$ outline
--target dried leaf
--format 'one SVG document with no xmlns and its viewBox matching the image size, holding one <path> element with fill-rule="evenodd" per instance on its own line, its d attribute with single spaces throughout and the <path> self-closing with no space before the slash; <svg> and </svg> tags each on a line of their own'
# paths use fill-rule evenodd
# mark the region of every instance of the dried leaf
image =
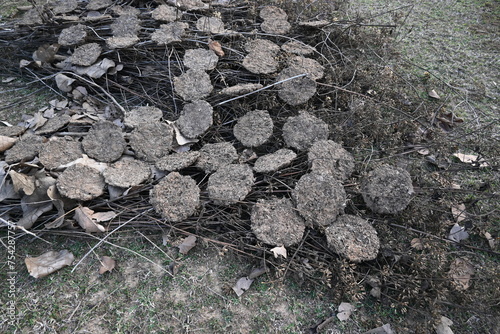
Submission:
<svg viewBox="0 0 500 334">
<path fill-rule="evenodd" d="M 489 232 L 485 232 L 484 235 L 487 240 L 489 245 L 491 249 L 495 249 L 496 245 L 496 241 L 495 238 L 493 238 Z"/>
<path fill-rule="evenodd" d="M 443 316 L 442 316 L 439 323 L 437 324 L 436 329 L 436 334 L 453 334 L 453 332 L 450 327 L 453 323 L 451 320 Z"/>
<path fill-rule="evenodd" d="M 384 325 L 368 331 L 363 334 L 394 334 L 394 332 L 391 328 L 390 324 L 384 324 Z"/>
<path fill-rule="evenodd" d="M 45 44 L 41 46 L 34 52 L 32 57 L 35 62 L 48 63 L 50 63 L 54 61 L 56 54 L 59 49 L 60 44 L 56 44 L 48 45 L 50 44 Z"/>
<path fill-rule="evenodd" d="M 287 251 L 285 247 L 283 246 L 279 247 L 276 247 L 271 249 L 271 253 L 272 251 L 275 258 L 278 258 L 279 255 L 284 256 L 282 257 L 287 258 Z"/>
<path fill-rule="evenodd" d="M 113 211 L 107 211 L 105 212 L 97 212 L 91 215 L 91 219 L 97 222 L 103 222 L 111 220 L 117 216 L 117 214 Z"/>
<path fill-rule="evenodd" d="M 249 279 L 248 277 L 241 277 L 232 288 L 235 293 L 236 293 L 238 297 L 242 295 L 244 292 L 248 290 L 253 282 L 253 279 Z"/>
<path fill-rule="evenodd" d="M 354 310 L 355 310 L 354 306 L 352 304 L 343 302 L 339 305 L 338 310 L 337 318 L 341 321 L 345 321 L 345 320 L 349 319 L 349 318 Z"/>
<path fill-rule="evenodd" d="M 9 174 L 13 183 L 14 189 L 18 194 L 21 190 L 26 195 L 32 195 L 36 187 L 35 184 L 35 176 L 32 175 L 30 176 L 11 170 Z"/>
<path fill-rule="evenodd" d="M 189 144 L 198 142 L 198 140 L 196 139 L 191 139 L 183 136 L 182 134 L 175 123 L 176 122 L 168 121 L 167 119 L 167 122 L 173 129 L 175 133 L 176 143 L 177 141 L 178 146 L 181 146 Z"/>
<path fill-rule="evenodd" d="M 53 228 L 57 228 L 63 225 L 64 223 L 65 214 L 64 207 L 64 203 L 62 199 L 61 198 L 56 186 L 52 184 L 47 190 L 47 195 L 51 200 L 53 204 L 56 208 L 58 211 L 58 218 L 57 218 L 53 221 L 49 223 L 45 224 L 45 227 L 49 229 Z"/>
<path fill-rule="evenodd" d="M 465 227 L 462 227 L 456 223 L 457 224 L 454 224 L 450 231 L 449 236 L 448 234 L 448 239 L 453 240 L 451 241 L 459 242 L 468 238 L 469 236 L 469 234 L 465 231 Z"/>
<path fill-rule="evenodd" d="M 210 40 L 209 39 L 208 45 L 209 49 L 215 52 L 216 55 L 220 57 L 223 57 L 225 54 L 220 43 L 216 41 Z"/>
<path fill-rule="evenodd" d="M 66 250 L 61 250 L 60 252 L 52 251 L 43 254 L 38 257 L 29 257 L 25 258 L 25 263 L 28 271 L 31 276 L 35 278 L 40 278 L 48 275 L 62 268 L 71 264 L 74 260 L 73 254 Z"/>
<path fill-rule="evenodd" d="M 258 268 L 253 269 L 251 273 L 248 276 L 248 278 L 253 280 L 254 279 L 257 277 L 262 275 L 268 272 L 269 271 L 267 267 L 265 265 L 264 267 Z"/>
<path fill-rule="evenodd" d="M 23 211 L 23 217 L 16 224 L 28 230 L 42 214 L 51 210 L 53 205 L 51 200 L 47 195 L 47 191 L 50 186 L 55 185 L 56 180 L 49 175 L 48 175 L 43 171 L 35 173 L 35 180 L 36 188 L 32 195 L 26 195 L 21 198 L 21 207 Z"/>
<path fill-rule="evenodd" d="M 474 267 L 466 259 L 462 258 L 457 258 L 451 263 L 450 267 L 449 276 L 452 280 L 452 282 L 456 289 L 463 291 L 470 287 L 470 281 L 474 272 Z"/>
<path fill-rule="evenodd" d="M 0 136 L 0 153 L 5 151 L 12 147 L 17 140 L 16 138 L 12 138 L 7 136 Z"/>
<path fill-rule="evenodd" d="M 458 224 L 466 218 L 466 214 L 465 210 L 466 210 L 465 204 L 461 203 L 463 204 L 461 204 L 451 207 L 452 214 L 455 219 Z"/>
<path fill-rule="evenodd" d="M 440 97 L 435 90 L 432 90 L 428 93 L 429 97 L 436 99 L 441 99 Z"/>
<path fill-rule="evenodd" d="M 75 81 L 75 79 L 70 78 L 67 76 L 63 74 L 57 74 L 55 77 L 57 87 L 62 91 L 65 92 L 71 92 L 72 88 L 71 86 Z"/>
<path fill-rule="evenodd" d="M 12 183 L 10 180 L 7 180 L 2 183 L 0 181 L 0 202 L 1 202 L 6 199 L 13 199 L 20 198 L 18 192 L 16 192 Z"/>
<path fill-rule="evenodd" d="M 41 112 L 37 112 L 31 118 L 26 121 L 27 125 L 27 127 L 31 129 L 36 130 L 43 126 L 48 121 L 47 118 L 45 118 Z"/>
<path fill-rule="evenodd" d="M 195 246 L 197 238 L 193 235 L 189 235 L 191 236 L 186 237 L 180 245 L 178 246 L 179 250 L 180 253 L 185 255 L 186 254 Z"/>
<path fill-rule="evenodd" d="M 110 272 L 114 269 L 116 264 L 115 260 L 110 257 L 106 256 L 102 256 L 100 260 L 101 264 L 100 268 L 99 269 L 99 274 L 104 274 L 104 273 L 109 271 Z"/>
<path fill-rule="evenodd" d="M 476 155 L 472 155 L 460 153 L 454 153 L 453 156 L 454 156 L 460 160 L 461 162 L 466 163 L 475 164 L 479 164 L 479 167 L 487 167 L 488 165 L 488 163 L 482 158 L 480 158 Z"/>
<path fill-rule="evenodd" d="M 86 207 L 79 207 L 75 209 L 74 218 L 78 223 L 87 233 L 104 232 L 106 231 L 105 227 L 93 221 L 92 216 L 94 211 Z"/>
<path fill-rule="evenodd" d="M 423 243 L 421 239 L 419 238 L 413 238 L 411 241 L 411 247 L 417 250 L 422 250 L 423 248 Z"/>
</svg>

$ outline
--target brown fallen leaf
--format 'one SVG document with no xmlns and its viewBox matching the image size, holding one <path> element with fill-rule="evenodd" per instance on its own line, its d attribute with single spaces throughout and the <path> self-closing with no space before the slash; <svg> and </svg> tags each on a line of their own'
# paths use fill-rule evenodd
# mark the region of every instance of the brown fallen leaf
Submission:
<svg viewBox="0 0 500 334">
<path fill-rule="evenodd" d="M 41 255 L 37 257 L 29 257 L 25 258 L 25 263 L 28 271 L 31 276 L 35 278 L 39 278 L 44 277 L 64 267 L 70 265 L 74 260 L 74 255 L 67 250 L 62 250 L 58 252 L 54 251 L 50 251 Z"/>
<path fill-rule="evenodd" d="M 466 210 L 465 204 L 461 204 L 454 206 L 452 206 L 451 209 L 452 214 L 458 224 L 459 223 L 466 219 L 466 214 L 465 210 Z"/>
<path fill-rule="evenodd" d="M 32 195 L 35 190 L 36 186 L 35 185 L 35 176 L 31 175 L 30 176 L 25 174 L 19 173 L 13 170 L 12 169 L 9 173 L 10 176 L 14 187 L 14 190 L 19 193 L 21 190 L 26 195 Z"/>
<path fill-rule="evenodd" d="M 216 55 L 220 57 L 223 57 L 225 54 L 220 43 L 216 41 L 214 41 L 210 39 L 208 43 L 209 49 L 215 52 Z"/>
<path fill-rule="evenodd" d="M 489 232 L 485 232 L 484 235 L 485 239 L 486 238 L 491 249 L 495 249 L 497 241 L 492 236 Z"/>
<path fill-rule="evenodd" d="M 435 90 L 431 90 L 431 92 L 430 90 L 428 94 L 429 96 L 430 97 L 436 99 L 441 99 L 440 97 Z"/>
<path fill-rule="evenodd" d="M 410 246 L 415 249 L 418 250 L 422 250 L 423 248 L 423 243 L 421 239 L 419 238 L 413 238 L 410 243 Z"/>
<path fill-rule="evenodd" d="M 0 152 L 3 152 L 7 150 L 12 147 L 17 140 L 16 138 L 12 138 L 7 136 L 0 136 Z"/>
<path fill-rule="evenodd" d="M 191 236 L 186 237 L 180 245 L 178 246 L 179 250 L 180 253 L 185 255 L 186 254 L 195 246 L 197 238 L 193 235 L 189 235 Z"/>
<path fill-rule="evenodd" d="M 101 264 L 100 268 L 99 269 L 99 274 L 104 274 L 104 273 L 109 271 L 110 272 L 114 269 L 116 264 L 115 260 L 110 257 L 106 256 L 102 256 L 100 260 Z"/>
<path fill-rule="evenodd" d="M 248 290 L 253 282 L 253 279 L 249 279 L 248 277 L 241 277 L 232 288 L 235 293 L 236 293 L 238 297 L 242 295 L 244 292 Z"/>
<path fill-rule="evenodd" d="M 470 286 L 470 281 L 474 272 L 474 268 L 467 259 L 461 258 L 457 258 L 451 263 L 450 267 L 450 271 L 448 272 L 449 276 L 452 280 L 452 282 L 455 288 L 462 291 L 467 290 Z"/>
<path fill-rule="evenodd" d="M 449 318 L 442 316 L 440 320 L 436 326 L 436 334 L 453 334 L 453 332 L 450 327 L 454 323 Z"/>
<path fill-rule="evenodd" d="M 349 303 L 342 302 L 339 306 L 338 308 L 338 312 L 337 317 L 340 321 L 344 321 L 350 318 L 350 317 L 352 313 L 355 309 L 353 305 Z"/>
<path fill-rule="evenodd" d="M 486 167 L 489 165 L 488 164 L 483 158 L 479 158 L 479 156 L 475 155 L 459 153 L 454 153 L 453 156 L 454 156 L 464 163 L 475 164 L 479 164 L 479 167 Z"/>
<path fill-rule="evenodd" d="M 390 324 L 384 324 L 383 326 L 379 327 L 373 329 L 363 333 L 364 334 L 394 334 L 394 332 L 391 328 Z"/>
<path fill-rule="evenodd" d="M 58 217 L 53 221 L 44 225 L 47 228 L 57 228 L 63 225 L 64 223 L 65 213 L 64 206 L 64 202 L 61 198 L 56 186 L 57 185 L 51 185 L 47 190 L 47 195 L 58 212 Z"/>
<path fill-rule="evenodd" d="M 285 247 L 283 246 L 279 246 L 281 247 L 275 247 L 271 249 L 271 253 L 272 251 L 275 258 L 278 258 L 278 256 L 284 256 L 282 257 L 287 258 L 287 251 Z"/>
<path fill-rule="evenodd" d="M 78 223 L 87 233 L 104 232 L 106 231 L 106 228 L 93 220 L 92 217 L 94 211 L 86 207 L 79 207 L 75 209 L 74 218 Z"/>
</svg>

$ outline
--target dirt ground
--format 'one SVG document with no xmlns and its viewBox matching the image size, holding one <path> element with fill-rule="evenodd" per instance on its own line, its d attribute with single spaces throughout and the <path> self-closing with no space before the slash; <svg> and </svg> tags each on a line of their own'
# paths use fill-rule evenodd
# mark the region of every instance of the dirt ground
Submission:
<svg viewBox="0 0 500 334">
<path fill-rule="evenodd" d="M 349 94 L 344 106 L 363 111 L 330 128 L 330 140 L 341 138 L 336 132 L 350 127 L 349 122 L 366 124 L 361 132 L 352 130 L 352 138 L 342 137 L 343 144 L 356 160 L 354 176 L 343 183 L 348 197 L 346 213 L 367 217 L 377 232 L 381 249 L 375 260 L 359 265 L 336 255 L 324 256 L 314 248 L 299 266 L 280 258 L 272 260 L 268 272 L 256 278 L 248 290 L 238 298 L 232 288 L 238 279 L 261 267 L 270 250 L 254 253 L 218 238 L 227 231 L 212 230 L 198 239 L 195 247 L 183 255 L 177 249 L 187 235 L 178 225 L 164 224 L 147 210 L 134 218 L 142 224 L 130 224 L 108 235 L 84 233 L 81 229 L 52 231 L 41 228 L 29 232 L 0 229 L 1 241 L 7 251 L 0 261 L 0 299 L 5 306 L 0 321 L 0 331 L 8 333 L 390 333 L 389 329 L 370 330 L 389 324 L 393 333 L 500 333 L 500 263 L 499 250 L 500 223 L 498 158 L 500 154 L 498 104 L 499 90 L 498 37 L 500 6 L 496 1 L 424 1 L 412 3 L 396 0 L 371 1 L 367 0 L 334 2 L 306 0 L 299 1 L 272 1 L 289 12 L 291 23 L 302 17 L 323 18 L 321 11 L 335 13 L 326 18 L 348 19 L 358 23 L 359 27 L 345 33 L 371 36 L 375 42 L 363 44 L 351 55 L 346 52 L 343 60 L 367 58 L 366 63 L 356 63 L 355 74 L 365 86 L 359 89 L 368 96 L 391 95 L 386 99 L 407 100 L 409 110 L 419 110 L 418 101 L 432 101 L 421 104 L 444 132 L 400 155 L 400 147 L 413 139 L 399 137 L 401 132 L 383 133 L 379 127 L 401 121 L 383 117 L 391 111 Z M 415 194 L 404 211 L 395 215 L 371 213 L 360 195 L 361 180 L 372 168 L 386 162 L 412 170 Z M 15 78 L 0 72 L 0 119 L 15 125 L 26 114 L 33 114 L 54 98 L 61 98 L 59 91 L 30 83 L 28 78 Z M 35 279 L 26 270 L 24 258 L 64 249 L 70 251 L 76 259 L 71 265 L 43 278 Z M 455 221 L 466 227 L 470 238 L 453 244 L 446 239 Z M 341 117 L 345 111 L 332 108 L 333 93 L 324 98 L 324 106 L 315 116 L 330 120 L 332 110 Z M 116 267 L 110 272 L 98 274 L 102 255 L 116 259 Z M 337 317 L 341 301 L 355 305 L 349 320 L 342 321 Z M 452 156 L 456 151 L 485 158 L 488 164 L 484 169 L 463 157 Z M 219 209 L 231 223 L 235 216 L 248 220 L 251 216 L 230 207 L 223 209 Z M 294 168 L 308 169 L 306 154 L 299 152 L 297 162 L 287 172 L 303 175 Z M 374 141 L 388 146 L 371 147 L 365 139 L 370 136 L 395 138 Z M 235 121 L 214 116 L 213 128 Z M 108 203 L 102 206 L 126 212 L 127 207 Z M 447 112 L 463 121 L 458 126 L 447 118 Z M 1 215 L 16 204 L 3 202 Z M 434 101 L 427 95 L 434 89 L 441 99 Z M 258 197 L 258 192 L 250 192 L 248 202 Z M 12 322 L 10 304 L 15 310 L 15 327 Z M 389 90 L 393 82 L 407 84 Z M 133 215 L 123 215 L 117 226 Z M 216 138 L 227 136 L 224 132 L 212 136 Z M 210 198 L 201 196 L 200 202 L 208 202 Z M 139 206 L 147 207 L 145 199 Z M 268 247 L 259 242 L 256 247 Z"/>
</svg>

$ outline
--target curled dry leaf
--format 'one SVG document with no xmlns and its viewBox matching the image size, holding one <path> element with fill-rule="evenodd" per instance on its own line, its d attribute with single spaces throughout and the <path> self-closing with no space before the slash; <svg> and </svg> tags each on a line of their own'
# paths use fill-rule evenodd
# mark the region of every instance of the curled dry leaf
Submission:
<svg viewBox="0 0 500 334">
<path fill-rule="evenodd" d="M 28 271 L 31 276 L 35 278 L 40 278 L 48 275 L 64 267 L 70 265 L 74 260 L 74 255 L 67 250 L 62 250 L 58 252 L 54 251 L 50 251 L 41 255 L 38 257 L 28 257 L 24 260 Z"/>
<path fill-rule="evenodd" d="M 448 234 L 448 239 L 457 242 L 459 242 L 468 238 L 469 236 L 468 232 L 465 231 L 465 227 L 463 227 L 456 223 L 457 224 L 454 224 L 450 231 L 449 236 Z"/>
<path fill-rule="evenodd" d="M 235 293 L 236 293 L 238 297 L 242 295 L 244 292 L 248 290 L 253 282 L 253 279 L 249 279 L 248 277 L 241 277 L 232 288 Z"/>
<path fill-rule="evenodd" d="M 482 158 L 480 158 L 476 155 L 472 155 L 460 153 L 454 153 L 453 156 L 454 156 L 460 160 L 461 162 L 466 163 L 475 164 L 479 164 L 479 167 L 487 167 L 489 166 L 487 162 Z"/>
<path fill-rule="evenodd" d="M 461 204 L 451 207 L 452 214 L 455 219 L 458 224 L 466 218 L 466 214 L 465 210 L 466 210 L 465 204 L 461 203 L 463 204 Z"/>
<path fill-rule="evenodd" d="M 439 322 L 436 326 L 436 334 L 453 334 L 453 332 L 450 327 L 454 323 L 449 318 L 442 316 Z"/>
<path fill-rule="evenodd" d="M 440 99 L 440 97 L 435 90 L 432 90 L 428 93 L 429 97 L 436 99 Z"/>
<path fill-rule="evenodd" d="M 197 238 L 193 235 L 189 235 L 191 236 L 186 237 L 180 245 L 178 246 L 179 250 L 180 253 L 185 255 L 186 254 L 195 246 Z"/>
<path fill-rule="evenodd" d="M 75 79 L 70 78 L 67 76 L 63 74 L 57 74 L 55 77 L 57 87 L 62 91 L 65 92 L 71 92 L 72 88 L 71 86 L 75 81 Z"/>
<path fill-rule="evenodd" d="M 287 251 L 285 247 L 283 246 L 279 246 L 281 247 L 275 247 L 271 249 L 271 253 L 272 251 L 274 256 L 276 258 L 281 255 L 282 256 L 285 258 L 287 258 Z"/>
<path fill-rule="evenodd" d="M 110 272 L 114 269 L 116 264 L 115 260 L 110 257 L 106 256 L 102 256 L 100 260 L 101 265 L 99 269 L 99 274 L 104 274 L 104 273 L 109 271 Z"/>
<path fill-rule="evenodd" d="M 496 245 L 496 241 L 489 232 L 485 232 L 484 235 L 485 239 L 486 238 L 491 249 L 495 249 Z"/>
<path fill-rule="evenodd" d="M 103 232 L 107 231 L 105 227 L 97 223 L 93 218 L 94 211 L 86 207 L 79 207 L 75 209 L 74 219 L 78 222 L 78 224 L 88 233 Z"/>
<path fill-rule="evenodd" d="M 353 305 L 349 303 L 342 302 L 339 306 L 338 308 L 338 312 L 337 317 L 340 321 L 344 321 L 350 318 L 350 317 L 352 313 L 355 309 Z"/>
<path fill-rule="evenodd" d="M 56 208 L 58 212 L 58 218 L 57 218 L 53 221 L 49 223 L 45 224 L 45 227 L 49 229 L 53 228 L 57 228 L 63 225 L 65 216 L 64 203 L 55 185 L 51 185 L 47 190 L 47 196 L 51 199 L 52 203 Z"/>
<path fill-rule="evenodd" d="M 7 136 L 0 136 L 0 153 L 5 151 L 12 147 L 17 140 L 16 138 L 12 138 Z"/>
<path fill-rule="evenodd" d="M 223 57 L 225 54 L 220 43 L 216 41 L 210 40 L 209 39 L 208 45 L 209 49 L 215 52 L 216 55 L 220 57 Z"/>
<path fill-rule="evenodd" d="M 422 250 L 423 248 L 423 244 L 422 239 L 418 238 L 413 238 L 410 243 L 411 247 L 417 250 Z"/>
<path fill-rule="evenodd" d="M 452 282 L 455 288 L 462 291 L 467 290 L 470 286 L 470 281 L 474 272 L 474 268 L 467 259 L 461 258 L 457 258 L 451 263 L 450 267 L 449 276 L 452 280 Z"/>
<path fill-rule="evenodd" d="M 35 176 L 32 175 L 30 176 L 11 170 L 9 173 L 10 176 L 14 187 L 14 189 L 18 194 L 21 190 L 26 195 L 32 195 L 35 189 Z"/>
<path fill-rule="evenodd" d="M 364 333 L 365 334 L 394 334 L 394 332 L 391 328 L 390 324 L 384 324 L 383 326 L 375 328 Z"/>
</svg>

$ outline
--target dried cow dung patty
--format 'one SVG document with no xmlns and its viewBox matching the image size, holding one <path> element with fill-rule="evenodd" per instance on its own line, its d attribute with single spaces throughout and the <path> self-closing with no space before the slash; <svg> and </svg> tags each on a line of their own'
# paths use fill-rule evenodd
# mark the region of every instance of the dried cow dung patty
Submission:
<svg viewBox="0 0 500 334">
<path fill-rule="evenodd" d="M 190 166 L 196 162 L 200 155 L 200 151 L 190 151 L 186 152 L 176 153 L 163 157 L 156 162 L 156 167 L 161 170 L 168 171 L 177 171 L 186 168 Z"/>
<path fill-rule="evenodd" d="M 30 134 L 23 137 L 14 144 L 14 146 L 5 152 L 5 162 L 9 164 L 15 163 L 23 160 L 26 161 L 32 160 L 39 152 L 42 147 L 43 142 L 44 138 L 37 135 L 32 135 Z"/>
<path fill-rule="evenodd" d="M 259 199 L 252 209 L 251 218 L 251 229 L 259 240 L 268 244 L 276 246 L 291 246 L 300 242 L 303 236 L 305 229 L 305 223 L 302 217 L 298 214 L 291 201 L 285 198 L 273 198 L 271 199 Z"/>
<path fill-rule="evenodd" d="M 145 123 L 138 125 L 130 135 L 130 146 L 135 152 L 137 158 L 150 162 L 154 162 L 164 156 L 168 155 L 172 147 L 174 131 L 170 125 L 163 123 Z"/>
<path fill-rule="evenodd" d="M 166 5 L 161 5 L 154 9 L 151 14 L 153 19 L 160 21 L 169 22 L 173 22 L 181 18 L 182 16 L 182 12 L 178 9 L 174 7 Z"/>
<path fill-rule="evenodd" d="M 74 52 L 71 57 L 71 63 L 75 65 L 85 66 L 89 66 L 95 63 L 101 53 L 101 47 L 96 43 L 88 43 L 76 48 Z"/>
<path fill-rule="evenodd" d="M 380 242 L 376 231 L 365 219 L 352 215 L 342 215 L 331 225 L 325 229 L 325 233 L 328 245 L 331 249 L 350 261 L 359 262 L 372 260 L 376 258 L 380 247 Z"/>
<path fill-rule="evenodd" d="M 73 26 L 63 29 L 60 34 L 58 40 L 58 44 L 65 46 L 77 45 L 83 43 L 87 37 L 87 26 L 80 24 L 78 24 Z"/>
<path fill-rule="evenodd" d="M 175 42 L 181 42 L 182 38 L 185 34 L 185 30 L 190 26 L 186 23 L 182 22 L 171 22 L 173 23 L 164 24 L 160 25 L 160 29 L 158 29 L 151 34 L 151 40 L 155 42 L 159 45 L 166 45 Z"/>
<path fill-rule="evenodd" d="M 192 49 L 186 50 L 183 61 L 185 67 L 197 70 L 201 70 L 205 71 L 209 70 L 213 70 L 217 65 L 219 57 L 215 53 L 214 51 L 200 48 L 196 49 Z"/>
<path fill-rule="evenodd" d="M 342 181 L 350 177 L 355 167 L 354 161 L 354 157 L 341 146 L 341 145 L 330 140 L 321 140 L 314 143 L 309 150 L 308 155 L 308 160 L 311 166 L 311 171 L 318 173 L 327 173 Z"/>
<path fill-rule="evenodd" d="M 328 125 L 320 119 L 304 111 L 300 111 L 298 116 L 289 117 L 283 127 L 283 138 L 288 146 L 301 150 L 305 150 L 311 147 L 313 143 L 319 140 L 327 140 L 329 130 Z"/>
<path fill-rule="evenodd" d="M 199 205 L 200 190 L 195 181 L 189 176 L 183 176 L 176 172 L 172 172 L 159 182 L 150 192 L 150 201 L 154 209 L 164 218 L 170 222 L 179 222 L 184 220 L 193 214 Z"/>
<path fill-rule="evenodd" d="M 127 126 L 133 128 L 141 124 L 146 123 L 154 123 L 160 121 L 163 115 L 163 113 L 159 108 L 151 106 L 142 106 L 133 109 L 129 111 L 125 112 L 124 123 Z"/>
<path fill-rule="evenodd" d="M 150 167 L 147 163 L 133 159 L 129 158 L 127 159 L 123 159 L 114 163 L 109 167 L 104 170 L 103 175 L 107 184 L 118 187 L 125 188 L 136 186 L 147 180 L 151 173 Z"/>
<path fill-rule="evenodd" d="M 393 214 L 404 210 L 410 202 L 413 192 L 413 187 L 411 177 L 409 173 L 403 169 L 387 165 L 382 165 L 369 172 L 367 176 L 362 180 L 361 189 L 363 198 L 367 206 L 373 211 L 379 213 L 384 213 Z"/>
<path fill-rule="evenodd" d="M 197 21 L 196 24 L 196 28 L 201 31 L 210 33 L 215 34 L 223 33 L 225 30 L 224 26 L 224 22 L 220 19 L 216 17 L 205 17 L 201 16 Z"/>
<path fill-rule="evenodd" d="M 61 195 L 62 195 L 71 199 L 86 201 L 96 198 L 103 194 L 105 185 L 104 178 L 98 170 L 81 164 L 76 164 L 69 167 L 61 174 L 57 180 L 56 185 Z"/>
<path fill-rule="evenodd" d="M 310 173 L 302 176 L 297 183 L 292 193 L 292 195 L 299 213 L 310 223 L 321 226 L 326 226 L 335 221 L 339 213 L 342 213 L 346 202 L 346 193 L 341 183 L 331 175 L 325 174 Z"/>
<path fill-rule="evenodd" d="M 295 66 L 284 69 L 277 77 L 277 82 L 284 81 L 279 86 L 278 96 L 284 101 L 290 105 L 294 106 L 306 103 L 316 92 L 317 83 L 308 75 L 292 79 L 289 79 L 295 77 L 295 76 L 308 73 L 308 71 Z"/>
<path fill-rule="evenodd" d="M 244 146 L 251 147 L 259 146 L 265 143 L 271 136 L 273 132 L 273 122 L 267 110 L 255 110 L 249 112 L 239 119 L 233 129 L 234 135 Z"/>
<path fill-rule="evenodd" d="M 224 205 L 228 205 L 243 200 L 248 194 L 253 186 L 254 180 L 252 169 L 247 164 L 230 164 L 220 168 L 209 177 L 207 190 L 210 198 L 214 201 L 215 204 Z"/>
<path fill-rule="evenodd" d="M 176 124 L 181 132 L 185 137 L 191 138 L 195 138 L 205 133 L 205 132 L 213 123 L 213 109 L 211 105 L 207 102 L 202 100 L 198 100 L 191 103 L 186 104 L 181 112 Z"/>
<path fill-rule="evenodd" d="M 46 169 L 50 170 L 66 164 L 77 159 L 82 157 L 83 151 L 80 142 L 72 139 L 60 138 L 55 140 L 51 140 L 43 145 L 40 152 L 39 157 L 40 161 Z"/>
<path fill-rule="evenodd" d="M 281 149 L 276 152 L 259 157 L 256 161 L 254 165 L 254 171 L 260 173 L 266 173 L 276 171 L 291 164 L 291 163 L 297 156 L 297 154 L 291 150 L 287 149 Z"/>
<path fill-rule="evenodd" d="M 238 157 L 237 152 L 233 145 L 227 142 L 221 142 L 223 143 L 206 144 L 199 150 L 200 156 L 196 163 L 196 167 L 201 169 L 208 173 L 214 172 L 223 166 L 230 164 L 235 161 Z"/>
<path fill-rule="evenodd" d="M 86 154 L 90 157 L 103 162 L 113 162 L 120 158 L 126 147 L 126 143 L 121 130 L 119 127 L 108 121 L 102 121 L 94 124 L 85 137 L 82 142 L 82 146 Z"/>
<path fill-rule="evenodd" d="M 203 71 L 194 69 L 190 69 L 178 77 L 174 77 L 174 88 L 175 92 L 185 100 L 188 101 L 200 100 L 208 96 L 212 92 L 213 88 L 209 75 Z"/>
</svg>

